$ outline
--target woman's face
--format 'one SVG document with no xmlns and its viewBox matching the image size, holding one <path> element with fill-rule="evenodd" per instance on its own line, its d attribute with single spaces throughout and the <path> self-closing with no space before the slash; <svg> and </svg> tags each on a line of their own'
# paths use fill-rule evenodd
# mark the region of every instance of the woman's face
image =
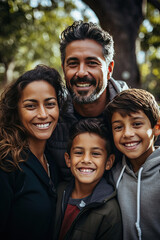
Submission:
<svg viewBox="0 0 160 240">
<path fill-rule="evenodd" d="M 20 99 L 18 103 L 18 109 L 20 120 L 22 124 L 25 128 L 28 133 L 28 138 L 29 142 L 35 142 L 44 140 L 45 141 L 50 137 L 56 126 L 58 120 L 59 114 L 59 109 L 57 99 L 57 95 L 55 90 L 53 86 L 47 82 L 43 80 L 40 80 L 29 83 L 22 91 L 22 93 Z"/>
</svg>

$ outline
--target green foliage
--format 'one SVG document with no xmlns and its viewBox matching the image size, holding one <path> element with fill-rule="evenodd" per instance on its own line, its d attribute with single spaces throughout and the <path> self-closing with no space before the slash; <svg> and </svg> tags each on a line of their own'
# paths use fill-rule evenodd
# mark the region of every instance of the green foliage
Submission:
<svg viewBox="0 0 160 240">
<path fill-rule="evenodd" d="M 147 21 L 145 19 L 140 29 L 141 47 L 142 50 L 144 54 L 144 61 L 140 66 L 141 75 L 142 87 L 153 93 L 157 100 L 160 101 L 160 14 L 159 10 L 155 9 L 152 5 L 148 4 L 147 7 L 147 13 L 146 17 Z"/>
<path fill-rule="evenodd" d="M 4 84 L 15 79 L 23 72 L 32 68 L 38 64 L 45 64 L 54 67 L 61 72 L 61 68 L 59 46 L 59 36 L 63 29 L 74 21 L 69 12 L 76 7 L 73 4 L 67 1 L 50 1 L 50 6 L 43 6 L 40 1 L 36 7 L 31 7 L 30 1 L 20 0 L 13 0 L 6 1 L 4 0 L 0 2 L 0 22 L 1 26 L 0 33 L 0 78 L 2 83 Z"/>
</svg>

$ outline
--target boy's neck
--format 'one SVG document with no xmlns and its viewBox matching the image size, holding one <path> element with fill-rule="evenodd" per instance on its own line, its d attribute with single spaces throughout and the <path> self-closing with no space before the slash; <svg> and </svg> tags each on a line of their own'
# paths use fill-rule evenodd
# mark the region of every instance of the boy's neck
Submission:
<svg viewBox="0 0 160 240">
<path fill-rule="evenodd" d="M 135 159 L 130 159 L 126 157 L 126 158 L 131 164 L 134 172 L 136 173 L 141 167 L 145 162 L 146 160 L 152 153 L 155 149 L 154 146 L 152 150 L 152 151 L 149 152 L 147 151 L 142 155 L 139 157 Z"/>
<path fill-rule="evenodd" d="M 93 191 L 97 183 L 91 184 L 76 184 L 76 183 L 75 181 L 75 186 L 72 192 L 71 197 L 71 198 L 76 199 L 81 199 L 86 197 L 92 194 Z"/>
</svg>

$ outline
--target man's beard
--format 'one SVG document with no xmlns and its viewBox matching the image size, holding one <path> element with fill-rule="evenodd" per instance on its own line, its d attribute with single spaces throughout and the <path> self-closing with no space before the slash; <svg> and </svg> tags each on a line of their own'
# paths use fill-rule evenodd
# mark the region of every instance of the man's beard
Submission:
<svg viewBox="0 0 160 240">
<path fill-rule="evenodd" d="M 85 104 L 92 103 L 98 99 L 104 91 L 106 89 L 107 85 L 107 82 L 105 88 L 104 85 L 100 88 L 98 85 L 97 88 L 88 96 L 85 95 L 89 92 L 87 91 L 80 91 L 80 94 L 76 93 L 70 88 L 68 89 L 74 102 L 80 104 Z M 81 83 L 84 82 L 84 83 L 86 82 L 91 84 L 92 85 L 96 86 L 96 80 L 93 78 L 91 79 L 87 77 L 82 78 L 76 77 L 78 78 L 73 77 L 75 78 L 72 78 L 70 83 L 71 83 L 72 86 L 79 82 Z"/>
</svg>

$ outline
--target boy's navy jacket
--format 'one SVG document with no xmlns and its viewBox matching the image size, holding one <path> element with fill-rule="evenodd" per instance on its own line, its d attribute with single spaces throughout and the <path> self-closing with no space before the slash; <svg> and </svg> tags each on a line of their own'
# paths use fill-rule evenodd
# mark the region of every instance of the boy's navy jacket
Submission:
<svg viewBox="0 0 160 240">
<path fill-rule="evenodd" d="M 147 158 L 145 162 L 141 167 L 138 172 L 134 173 L 131 167 L 123 156 L 122 162 L 117 163 L 117 165 L 111 169 L 115 183 L 117 183 L 117 194 L 122 214 L 123 228 L 123 240 L 135 240 L 139 239 L 146 240 L 160 240 L 160 146 Z"/>
<path fill-rule="evenodd" d="M 102 178 L 95 188 L 91 196 L 90 201 L 79 213 L 76 218 L 73 222 L 69 230 L 64 239 L 67 240 L 122 240 L 122 224 L 120 211 L 118 203 L 117 204 L 116 193 L 113 187 L 108 183 L 105 178 Z M 58 238 L 60 231 L 62 222 L 67 205 L 70 196 L 74 186 L 74 181 L 68 183 L 64 182 L 59 185 L 58 190 L 58 195 L 56 213 L 56 218 L 54 234 L 54 240 L 58 240 Z"/>
<path fill-rule="evenodd" d="M 30 151 L 27 161 L 20 163 L 22 171 L 18 170 L 8 173 L 0 169 L 0 240 L 50 240 L 52 235 L 55 215 L 56 201 L 56 194 L 55 187 L 57 183 L 57 175 L 55 167 L 53 161 L 47 152 L 45 153 L 48 161 L 52 166 L 51 178 L 49 178 L 47 174 L 38 159 Z"/>
</svg>

